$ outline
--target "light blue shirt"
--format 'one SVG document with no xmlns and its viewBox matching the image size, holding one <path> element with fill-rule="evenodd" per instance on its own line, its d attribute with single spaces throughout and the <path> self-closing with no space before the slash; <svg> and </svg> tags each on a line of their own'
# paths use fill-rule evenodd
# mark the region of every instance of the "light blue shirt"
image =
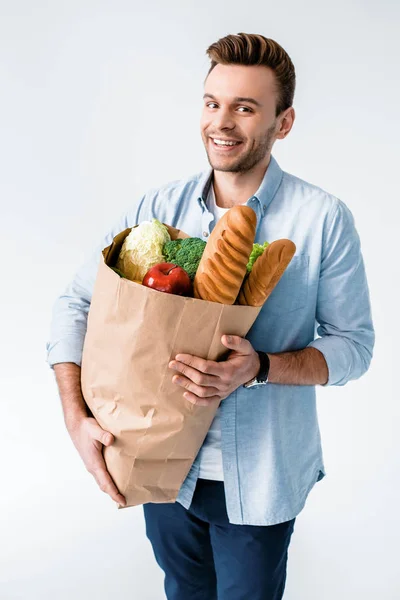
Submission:
<svg viewBox="0 0 400 600">
<path fill-rule="evenodd" d="M 256 243 L 283 238 L 292 239 L 296 245 L 296 254 L 246 336 L 255 349 L 271 353 L 298 350 L 312 345 L 323 353 L 329 369 L 328 385 L 341 386 L 365 373 L 370 365 L 374 343 L 374 333 L 367 280 L 358 236 L 352 214 L 344 202 L 320 188 L 282 170 L 272 156 L 259 190 L 245 203 L 255 210 L 257 217 Z M 228 518 L 231 524 L 272 525 L 292 519 L 301 511 L 312 488 L 325 474 L 317 415 L 315 386 L 268 384 L 258 388 L 248 389 L 240 387 L 221 402 L 220 417 L 224 480 Z M 150 190 L 134 203 L 99 244 L 92 256 L 78 271 L 61 296 L 55 302 L 47 351 L 47 363 L 73 362 L 80 365 L 89 307 L 102 249 L 110 244 L 117 233 L 140 222 L 154 217 L 206 241 L 214 225 L 214 217 L 205 204 L 213 172 L 210 168 L 186 179 L 173 181 L 159 188 Z M 177 501 L 186 508 L 190 506 L 199 472 L 199 453 L 179 491 Z"/>
<path fill-rule="evenodd" d="M 203 479 L 207 479 L 217 481 L 224 481 L 222 452 L 221 445 L 221 427 L 220 422 L 221 404 L 220 404 L 202 445 L 199 455 L 199 472 L 198 476 Z M 217 206 L 213 183 L 209 188 L 206 204 L 208 208 L 214 216 L 215 225 L 218 221 L 229 209 Z"/>
</svg>

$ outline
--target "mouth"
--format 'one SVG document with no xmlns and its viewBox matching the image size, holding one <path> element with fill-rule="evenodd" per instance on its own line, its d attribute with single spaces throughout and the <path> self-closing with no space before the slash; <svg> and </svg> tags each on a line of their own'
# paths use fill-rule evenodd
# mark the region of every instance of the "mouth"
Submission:
<svg viewBox="0 0 400 600">
<path fill-rule="evenodd" d="M 214 149 L 220 152 L 226 153 L 227 152 L 234 152 L 238 147 L 242 145 L 243 142 L 235 140 L 232 140 L 233 144 L 227 144 L 217 143 L 216 144 L 215 139 L 210 137 L 211 144 L 213 148 Z"/>
</svg>

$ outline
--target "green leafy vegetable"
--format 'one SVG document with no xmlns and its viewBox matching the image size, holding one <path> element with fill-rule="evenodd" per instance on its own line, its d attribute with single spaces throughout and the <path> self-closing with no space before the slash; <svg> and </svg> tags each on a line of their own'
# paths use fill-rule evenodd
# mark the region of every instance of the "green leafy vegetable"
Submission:
<svg viewBox="0 0 400 600">
<path fill-rule="evenodd" d="M 262 245 L 257 243 L 253 244 L 253 249 L 249 257 L 249 260 L 246 267 L 247 271 L 247 273 L 250 273 L 256 260 L 263 252 L 266 247 L 268 247 L 269 243 L 265 241 Z"/>
<path fill-rule="evenodd" d="M 167 242 L 166 243 L 163 247 L 163 253 L 165 260 L 165 262 L 169 262 L 173 263 L 175 259 L 177 253 L 181 246 L 182 239 L 177 239 L 176 240 L 172 240 Z"/>
<path fill-rule="evenodd" d="M 183 268 L 189 275 L 192 281 L 194 278 L 203 253 L 207 243 L 200 238 L 194 237 L 189 237 L 189 238 L 167 241 L 163 248 L 163 253 L 165 258 L 165 262 L 171 262 Z"/>
<path fill-rule="evenodd" d="M 119 269 L 115 267 L 111 267 L 112 270 L 117 273 L 120 277 L 124 278 L 125 276 Z"/>
</svg>

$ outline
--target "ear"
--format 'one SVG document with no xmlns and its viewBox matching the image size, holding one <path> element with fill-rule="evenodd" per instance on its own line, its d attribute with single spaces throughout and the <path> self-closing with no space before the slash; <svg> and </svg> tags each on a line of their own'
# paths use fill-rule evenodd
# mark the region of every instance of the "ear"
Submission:
<svg viewBox="0 0 400 600">
<path fill-rule="evenodd" d="M 280 123 L 280 127 L 278 132 L 276 135 L 276 139 L 284 139 L 289 133 L 293 125 L 295 118 L 295 111 L 293 107 L 289 107 L 279 118 Z"/>
</svg>

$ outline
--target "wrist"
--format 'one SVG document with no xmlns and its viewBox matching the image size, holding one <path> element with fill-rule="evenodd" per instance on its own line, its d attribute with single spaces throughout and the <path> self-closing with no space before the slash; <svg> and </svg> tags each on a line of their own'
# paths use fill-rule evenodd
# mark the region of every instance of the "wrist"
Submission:
<svg viewBox="0 0 400 600">
<path fill-rule="evenodd" d="M 244 385 L 247 385 L 247 383 L 251 382 L 258 374 L 260 370 L 261 362 L 260 363 L 260 358 L 257 352 L 255 352 L 254 362 L 252 363 L 252 367 L 250 375 L 248 379 L 245 383 Z"/>
<path fill-rule="evenodd" d="M 245 388 L 249 388 L 257 386 L 264 385 L 268 382 L 268 378 L 270 365 L 269 355 L 265 352 L 255 350 L 258 358 L 258 368 L 254 375 L 252 379 L 243 384 Z"/>
<path fill-rule="evenodd" d="M 84 410 L 78 410 L 71 413 L 64 414 L 64 420 L 66 427 L 68 431 L 73 431 L 79 427 L 83 420 L 87 419 L 90 415 Z"/>
</svg>

